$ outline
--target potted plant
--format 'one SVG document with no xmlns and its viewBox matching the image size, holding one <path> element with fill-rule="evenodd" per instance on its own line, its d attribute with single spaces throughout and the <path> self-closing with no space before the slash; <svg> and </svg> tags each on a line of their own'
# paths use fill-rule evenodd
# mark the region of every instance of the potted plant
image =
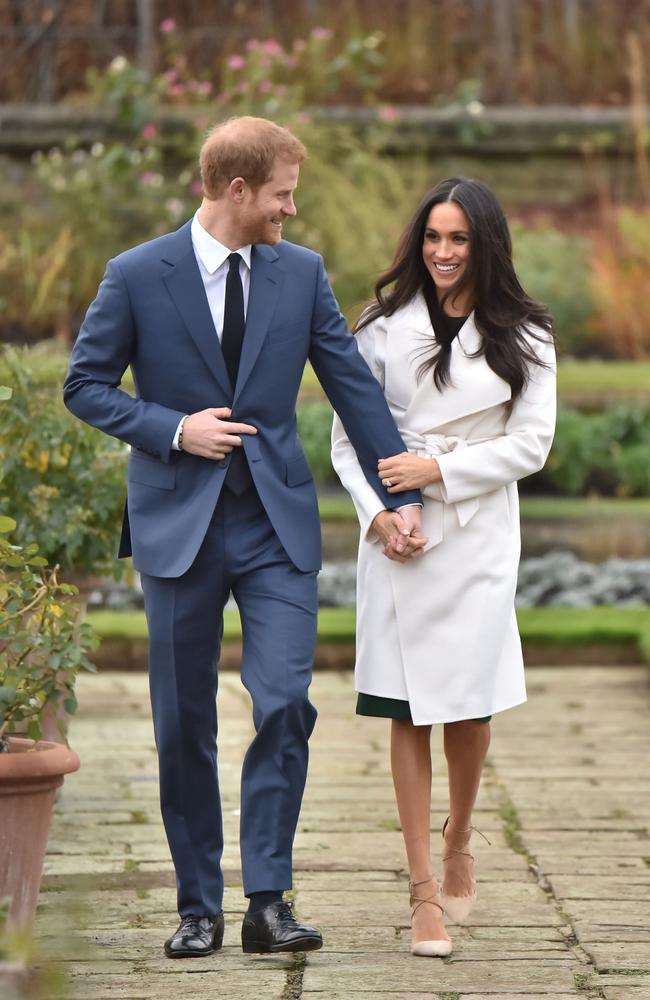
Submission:
<svg viewBox="0 0 650 1000">
<path fill-rule="evenodd" d="M 85 653 L 96 643 L 90 626 L 78 623 L 79 609 L 74 599 L 75 587 L 58 583 L 56 569 L 48 570 L 45 559 L 37 554 L 37 545 L 25 546 L 13 545 L 7 536 L 16 526 L 14 519 L 0 515 L 0 816 L 0 899 L 9 897 L 9 920 L 12 926 L 29 927 L 34 918 L 55 794 L 65 775 L 79 768 L 78 755 L 65 744 L 41 740 L 43 716 L 48 707 L 62 705 L 72 714 L 77 706 L 73 683 L 80 668 L 94 670 Z M 18 725 L 26 725 L 27 737 L 11 736 Z"/>
</svg>

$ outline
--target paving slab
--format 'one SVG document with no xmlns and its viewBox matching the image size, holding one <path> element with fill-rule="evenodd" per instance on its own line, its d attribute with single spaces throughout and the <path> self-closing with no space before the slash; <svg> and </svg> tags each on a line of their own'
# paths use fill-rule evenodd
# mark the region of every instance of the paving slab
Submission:
<svg viewBox="0 0 650 1000">
<path fill-rule="evenodd" d="M 564 1000 L 650 1000 L 650 806 L 645 775 L 650 754 L 650 685 L 645 667 L 555 668 L 529 671 L 529 701 L 524 707 L 495 716 L 491 749 L 474 820 L 493 846 L 475 838 L 479 898 L 468 927 L 450 927 L 455 953 L 447 960 L 416 959 L 409 952 L 407 873 L 389 768 L 389 726 L 383 720 L 355 718 L 352 677 L 346 672 L 317 673 L 311 692 L 320 713 L 311 746 L 310 776 L 295 845 L 295 906 L 300 916 L 321 926 L 327 946 L 310 956 L 243 956 L 238 941 L 244 908 L 238 850 L 240 764 L 252 733 L 249 698 L 235 674 L 224 674 L 219 687 L 220 761 L 226 843 L 224 854 L 226 931 L 224 947 L 219 954 L 185 964 L 165 960 L 160 945 L 176 923 L 174 877 L 158 809 L 157 768 L 145 675 L 104 673 L 79 679 L 80 710 L 72 725 L 71 741 L 83 760 L 80 772 L 68 777 L 56 806 L 37 921 L 37 942 L 43 961 L 67 972 L 72 1000 L 144 1000 L 170 998 L 248 1000 L 322 998 L 326 1000 Z M 446 779 L 440 727 L 433 728 L 432 843 L 438 857 L 440 828 L 446 814 Z"/>
</svg>

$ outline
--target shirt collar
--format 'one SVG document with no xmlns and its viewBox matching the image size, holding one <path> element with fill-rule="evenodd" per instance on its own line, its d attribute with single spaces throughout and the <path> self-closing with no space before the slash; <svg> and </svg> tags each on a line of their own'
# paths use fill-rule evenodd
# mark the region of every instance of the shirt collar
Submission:
<svg viewBox="0 0 650 1000">
<path fill-rule="evenodd" d="M 194 250 L 208 272 L 212 274 L 225 262 L 233 251 L 216 240 L 198 221 L 198 211 L 192 219 L 191 228 L 191 237 Z M 250 244 L 236 249 L 250 270 L 252 246 Z"/>
</svg>

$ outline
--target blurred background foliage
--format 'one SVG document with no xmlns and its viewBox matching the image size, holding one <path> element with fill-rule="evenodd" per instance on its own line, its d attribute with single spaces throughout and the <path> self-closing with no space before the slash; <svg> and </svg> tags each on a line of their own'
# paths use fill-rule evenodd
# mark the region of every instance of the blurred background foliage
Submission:
<svg viewBox="0 0 650 1000">
<path fill-rule="evenodd" d="M 250 39 L 223 59 L 219 82 L 191 62 L 184 48 L 186 36 L 170 17 L 158 26 L 160 71 L 150 76 L 121 54 L 104 67 L 89 69 L 84 92 L 75 96 L 121 124 L 122 135 L 82 146 L 71 134 L 65 146 L 37 152 L 17 180 L 15 168 L 0 175 L 0 208 L 7 223 L 0 233 L 0 339 L 30 341 L 55 335 L 71 340 L 95 291 L 107 260 L 124 248 L 180 225 L 193 212 L 200 194 L 196 155 L 206 126 L 227 114 L 259 113 L 290 125 L 305 140 L 311 155 L 303 167 L 297 199 L 300 214 L 287 228 L 289 238 L 318 248 L 323 254 L 343 310 L 353 320 L 391 256 L 397 237 L 423 191 L 438 178 L 424 153 L 397 158 L 386 154 L 386 136 L 401 121 L 398 107 L 380 104 L 372 121 L 360 130 L 336 121 L 315 121 L 307 108 L 328 100 L 342 83 L 357 101 L 380 92 L 388 60 L 388 35 L 377 30 L 365 36 L 355 34 L 354 24 L 341 36 L 323 25 L 286 47 L 276 38 Z M 551 307 L 562 352 L 580 357 L 643 358 L 650 354 L 650 299 L 645 292 L 650 265 L 649 208 L 614 205 L 605 192 L 589 213 L 549 211 L 544 205 L 533 205 L 512 222 L 516 262 L 527 290 Z M 481 106 L 473 80 L 461 81 L 445 99 L 450 107 L 473 111 L 479 128 Z M 163 128 L 157 119 L 159 109 L 181 107 L 185 117 Z"/>
<path fill-rule="evenodd" d="M 403 121 L 402 101 L 443 109 L 479 176 L 491 180 L 511 219 L 516 267 L 527 291 L 550 306 L 560 347 L 560 413 L 555 446 L 545 471 L 521 484 L 525 493 L 650 497 L 650 221 L 643 56 L 649 45 L 650 0 L 628 5 L 599 0 L 499 3 L 490 0 L 366 5 L 354 0 L 344 6 L 315 3 L 228 4 L 229 15 L 206 22 L 203 5 L 155 1 L 158 20 L 146 51 L 139 49 L 132 4 L 72 1 L 56 7 L 57 57 L 52 57 L 49 96 L 105 116 L 102 137 L 83 142 L 71 133 L 63 146 L 44 147 L 28 160 L 5 160 L 0 179 L 0 339 L 8 345 L 0 356 L 0 382 L 13 388 L 12 402 L 0 429 L 0 503 L 19 523 L 17 543 L 36 541 L 46 558 L 66 571 L 105 572 L 111 568 L 123 507 L 124 446 L 75 421 L 59 398 L 69 350 L 108 259 L 127 247 L 177 227 L 193 214 L 201 195 L 196 154 L 208 125 L 231 114 L 260 114 L 290 125 L 310 149 L 297 192 L 298 216 L 287 225 L 287 238 L 323 252 L 336 294 L 351 323 L 389 262 L 399 234 L 425 190 L 441 178 L 442 163 L 422 148 L 391 156 L 390 142 Z M 476 140 L 486 133 L 485 102 L 541 103 L 560 100 L 630 107 L 634 203 L 614 201 L 608 181 L 614 133 L 594 132 L 584 151 L 584 167 L 602 178 L 597 196 L 561 205 L 534 156 L 523 158 L 516 175 L 496 156 L 481 160 Z M 303 382 L 298 416 L 300 433 L 317 480 L 325 488 L 337 485 L 328 457 L 331 410 L 309 369 Z M 0 16 L 17 38 L 30 24 L 31 0 L 19 9 L 0 0 Z M 22 55 L 0 60 L 0 94 L 16 98 Z M 357 127 L 346 124 L 334 106 L 344 101 L 371 111 Z M 530 175 L 536 195 L 516 201 Z M 608 148 L 609 166 L 600 173 L 599 148 Z M 444 174 L 459 172 L 453 157 L 445 158 Z M 625 32 L 633 61 L 620 58 Z M 508 23 L 496 20 L 495 10 L 510 9 Z M 326 107 L 332 114 L 324 121 L 314 109 Z M 83 37 L 96 48 L 72 44 Z"/>
<path fill-rule="evenodd" d="M 315 0 L 215 0 L 139 0 L 138 4 L 124 0 L 0 0 L 0 100 L 58 100 L 80 91 L 87 69 L 106 64 L 119 53 L 144 64 L 150 71 L 162 70 L 168 53 L 170 25 L 174 27 L 182 51 L 200 78 L 211 81 L 217 93 L 223 89 L 226 57 L 239 55 L 251 39 L 272 39 L 294 58 L 302 55 L 301 43 L 315 31 L 337 40 L 334 55 L 318 64 L 307 60 L 301 65 L 307 99 L 335 103 L 360 100 L 430 103 L 441 93 L 451 94 L 465 80 L 477 78 L 487 103 L 585 103 L 606 105 L 627 104 L 628 82 L 625 63 L 619 58 L 619 41 L 629 32 L 636 32 L 645 51 L 650 47 L 649 0 L 403 0 L 399 2 L 348 0 L 344 4 Z M 382 72 L 378 75 L 375 60 L 368 58 L 363 39 L 375 35 L 382 38 Z M 154 19 L 165 27 L 159 35 L 152 30 Z"/>
</svg>

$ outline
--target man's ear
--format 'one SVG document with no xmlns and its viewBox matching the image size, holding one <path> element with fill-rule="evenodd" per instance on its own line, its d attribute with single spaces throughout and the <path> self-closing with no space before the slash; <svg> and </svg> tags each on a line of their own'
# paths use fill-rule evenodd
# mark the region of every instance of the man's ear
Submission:
<svg viewBox="0 0 650 1000">
<path fill-rule="evenodd" d="M 230 196 L 234 202 L 238 204 L 242 203 L 249 188 L 245 180 L 241 177 L 236 177 L 231 181 L 228 189 Z"/>
</svg>

